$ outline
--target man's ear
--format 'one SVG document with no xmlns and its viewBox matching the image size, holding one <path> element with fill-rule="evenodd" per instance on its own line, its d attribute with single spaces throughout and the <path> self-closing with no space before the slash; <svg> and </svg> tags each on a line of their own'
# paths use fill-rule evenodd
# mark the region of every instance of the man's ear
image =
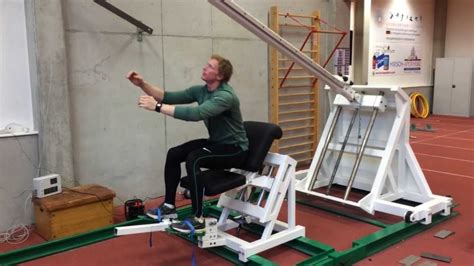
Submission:
<svg viewBox="0 0 474 266">
<path fill-rule="evenodd" d="M 222 74 L 219 74 L 216 76 L 217 80 L 222 81 L 224 77 L 223 76 Z"/>
</svg>

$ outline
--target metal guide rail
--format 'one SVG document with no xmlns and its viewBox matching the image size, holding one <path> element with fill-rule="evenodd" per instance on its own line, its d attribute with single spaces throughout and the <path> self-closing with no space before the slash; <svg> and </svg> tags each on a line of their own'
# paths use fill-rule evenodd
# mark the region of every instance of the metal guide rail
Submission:
<svg viewBox="0 0 474 266">
<path fill-rule="evenodd" d="M 296 265 L 341 265 L 339 264 L 349 265 L 368 257 L 418 233 L 425 231 L 438 224 L 459 214 L 453 211 L 448 217 L 437 215 L 433 217 L 433 223 L 429 225 L 423 225 L 419 223 L 409 223 L 401 222 L 391 225 L 382 223 L 376 220 L 359 217 L 349 213 L 339 212 L 333 209 L 322 206 L 315 206 L 303 201 L 297 201 L 298 204 L 308 205 L 334 214 L 367 223 L 382 228 L 369 235 L 353 241 L 352 247 L 346 250 L 338 251 L 328 245 L 306 237 L 301 237 L 285 244 L 289 248 L 298 250 L 309 257 Z M 157 222 L 148 218 L 140 218 L 120 224 L 114 225 L 71 237 L 47 242 L 17 250 L 0 254 L 0 265 L 15 265 L 88 245 L 117 237 L 116 232 L 116 226 L 131 226 L 151 224 Z M 206 250 L 220 256 L 233 263 L 240 264 L 239 255 L 224 247 L 215 247 Z M 216 218 L 221 215 L 222 209 L 216 206 L 217 200 L 211 200 L 205 203 L 205 214 Z M 277 265 L 273 261 L 257 255 L 253 255 L 248 258 L 247 265 Z M 262 234 L 263 228 L 258 226 L 249 226 L 243 225 L 243 229 L 256 234 Z M 183 218 L 192 213 L 191 207 L 185 207 L 177 210 L 179 218 Z M 193 240 L 186 236 L 180 236 L 197 244 L 197 239 Z M 231 216 L 232 220 L 236 218 Z"/>
</svg>

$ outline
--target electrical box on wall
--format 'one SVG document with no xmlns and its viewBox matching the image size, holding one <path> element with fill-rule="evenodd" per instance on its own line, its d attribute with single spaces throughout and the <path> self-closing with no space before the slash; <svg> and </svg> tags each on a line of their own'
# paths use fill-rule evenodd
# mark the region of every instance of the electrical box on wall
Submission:
<svg viewBox="0 0 474 266">
<path fill-rule="evenodd" d="M 61 179 L 59 175 L 57 174 L 52 174 L 50 175 L 33 178 L 33 182 L 34 196 L 38 198 L 41 198 L 60 193 L 62 191 L 61 184 Z"/>
</svg>

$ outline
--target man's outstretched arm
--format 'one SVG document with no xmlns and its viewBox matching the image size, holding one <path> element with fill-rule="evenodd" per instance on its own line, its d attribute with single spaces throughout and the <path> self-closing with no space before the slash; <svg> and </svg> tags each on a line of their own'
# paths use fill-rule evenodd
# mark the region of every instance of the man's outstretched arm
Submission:
<svg viewBox="0 0 474 266">
<path fill-rule="evenodd" d="M 143 77 L 137 72 L 135 71 L 131 71 L 127 74 L 126 78 L 130 80 L 130 82 L 136 86 L 141 88 L 143 92 L 144 92 L 148 95 L 153 97 L 156 101 L 160 102 L 163 100 L 164 96 L 164 90 L 161 88 L 155 85 L 150 84 L 144 81 Z"/>
</svg>

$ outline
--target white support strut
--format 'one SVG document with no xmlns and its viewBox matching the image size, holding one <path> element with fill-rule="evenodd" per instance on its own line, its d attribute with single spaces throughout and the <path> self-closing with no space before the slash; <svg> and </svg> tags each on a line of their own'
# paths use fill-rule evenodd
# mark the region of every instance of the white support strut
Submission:
<svg viewBox="0 0 474 266">
<path fill-rule="evenodd" d="M 163 219 L 161 222 L 153 224 L 148 224 L 129 226 L 116 227 L 115 230 L 115 235 L 118 236 L 128 235 L 132 234 L 145 233 L 160 231 L 164 231 L 168 228 L 169 228 L 172 222 L 170 219 Z"/>
</svg>

